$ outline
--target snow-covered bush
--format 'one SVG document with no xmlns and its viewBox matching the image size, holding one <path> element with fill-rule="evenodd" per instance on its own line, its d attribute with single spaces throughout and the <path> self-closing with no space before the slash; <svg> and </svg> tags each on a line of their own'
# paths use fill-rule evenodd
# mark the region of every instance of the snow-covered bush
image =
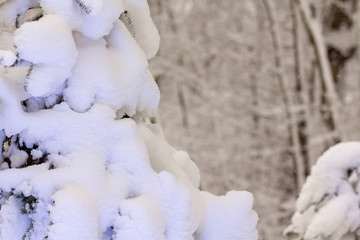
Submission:
<svg viewBox="0 0 360 240">
<path fill-rule="evenodd" d="M 155 114 L 159 100 L 159 91 L 149 70 L 147 61 L 157 53 L 159 42 L 159 34 L 151 21 L 147 0 L 0 0 L 0 94 L 0 138 L 2 145 L 0 157 L 0 240 L 32 240 L 48 239 L 55 240 L 121 240 L 192 240 L 257 240 L 257 215 L 252 209 L 253 200 L 251 193 L 231 191 L 221 198 L 199 190 L 199 170 L 186 153 L 175 149 L 167 143 L 160 126 L 150 123 L 149 118 Z"/>
<path fill-rule="evenodd" d="M 357 232 L 360 228 L 360 180 L 359 176 L 360 172 L 360 142 L 346 142 L 335 145 L 325 152 L 318 160 L 316 164 L 311 170 L 311 174 L 307 179 L 299 195 L 296 206 L 296 211 L 292 218 L 292 223 L 284 232 L 290 239 L 305 240 L 321 240 L 358 239 Z"/>
</svg>

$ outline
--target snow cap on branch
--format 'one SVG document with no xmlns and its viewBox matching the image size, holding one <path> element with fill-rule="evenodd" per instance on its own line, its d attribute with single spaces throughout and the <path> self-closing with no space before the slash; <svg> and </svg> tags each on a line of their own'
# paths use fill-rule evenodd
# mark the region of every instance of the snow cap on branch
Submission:
<svg viewBox="0 0 360 240">
<path fill-rule="evenodd" d="M 347 234 L 356 231 L 360 226 L 360 211 L 359 206 L 360 202 L 359 193 L 359 180 L 360 154 L 360 142 L 345 142 L 336 145 L 327 150 L 318 160 L 315 166 L 312 167 L 311 175 L 307 179 L 300 193 L 296 206 L 296 212 L 292 219 L 292 224 L 283 232 L 294 239 L 303 239 L 308 240 L 320 238 L 340 239 Z"/>
</svg>

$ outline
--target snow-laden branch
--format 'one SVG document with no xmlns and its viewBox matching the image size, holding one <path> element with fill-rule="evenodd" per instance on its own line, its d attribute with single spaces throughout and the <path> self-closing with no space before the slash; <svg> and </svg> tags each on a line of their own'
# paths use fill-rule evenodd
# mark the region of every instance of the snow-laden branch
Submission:
<svg viewBox="0 0 360 240">
<path fill-rule="evenodd" d="M 20 103 L 20 96 L 21 89 L 15 89 L 20 86 L 11 82 L 3 80 L 5 76 L 0 76 L 0 129 L 5 131 L 6 135 L 11 136 L 11 135 L 20 133 L 25 128 L 26 124 L 25 120 L 26 120 L 23 110 Z"/>
<path fill-rule="evenodd" d="M 303 239 L 307 240 L 314 239 L 340 239 L 345 235 L 349 233 L 353 233 L 360 228 L 360 212 L 359 205 L 360 199 L 359 195 L 360 191 L 359 171 L 360 167 L 360 142 L 345 142 L 332 147 L 323 154 L 312 169 L 311 174 L 307 179 L 300 193 L 296 206 L 296 212 L 292 219 L 292 225 L 285 230 L 285 234 L 295 237 L 290 239 Z"/>
</svg>

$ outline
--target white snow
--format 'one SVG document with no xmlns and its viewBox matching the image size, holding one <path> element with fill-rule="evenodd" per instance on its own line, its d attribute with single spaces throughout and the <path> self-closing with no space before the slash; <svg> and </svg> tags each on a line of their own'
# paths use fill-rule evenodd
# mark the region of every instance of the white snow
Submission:
<svg viewBox="0 0 360 240">
<path fill-rule="evenodd" d="M 5 66 L 11 66 L 16 60 L 16 55 L 13 53 L 9 51 L 0 50 L 0 63 Z"/>
<path fill-rule="evenodd" d="M 86 9 L 86 12 L 91 15 L 98 15 L 101 10 L 103 9 L 104 1 L 105 0 L 75 0 L 75 1 L 83 10 Z"/>
<path fill-rule="evenodd" d="M 99 231 L 98 213 L 96 210 L 96 203 L 90 193 L 80 186 L 75 184 L 68 184 L 63 187 L 63 189 L 58 190 L 52 197 L 53 205 L 50 205 L 48 209 L 50 213 L 50 218 L 53 223 L 47 230 L 49 239 L 59 240 L 68 239 L 83 239 L 96 240 L 100 238 Z"/>
<path fill-rule="evenodd" d="M 120 20 L 116 20 L 111 33 L 106 39 L 92 40 L 77 35 L 76 40 L 79 51 L 78 61 L 73 70 L 73 74 L 68 81 L 68 85 L 64 92 L 64 96 L 74 110 L 82 112 L 90 108 L 90 106 L 96 102 L 104 103 L 114 108 L 115 111 L 119 110 L 124 114 L 131 116 L 135 114 L 136 108 L 140 108 L 141 111 L 152 115 L 155 113 L 159 100 L 159 91 L 153 79 L 149 77 L 147 68 L 148 64 L 142 52 L 124 25 Z M 145 85 L 146 88 L 146 96 L 143 89 Z"/>
<path fill-rule="evenodd" d="M 78 29 L 82 26 L 84 19 L 83 21 L 83 16 L 82 11 L 78 6 L 74 0 L 62 0 L 61 5 L 55 0 L 42 0 L 40 3 L 43 10 L 45 14 L 54 15 L 60 16 L 65 20 L 71 25 L 72 29 Z"/>
<path fill-rule="evenodd" d="M 217 197 L 205 192 L 202 193 L 204 199 L 207 204 L 204 218 L 200 227 L 196 233 L 196 239 L 201 240 L 235 239 L 243 240 L 252 239 L 258 239 L 258 233 L 253 223 L 258 221 L 258 216 L 255 211 L 251 210 L 253 199 L 252 195 L 248 192 L 242 192 L 230 191 L 225 196 Z"/>
<path fill-rule="evenodd" d="M 38 159 L 42 157 L 43 157 L 43 153 L 41 151 L 36 149 L 32 149 L 31 151 L 31 155 L 33 158 L 34 159 Z"/>
<path fill-rule="evenodd" d="M 30 225 L 30 221 L 27 216 L 21 213 L 21 203 L 14 196 L 10 196 L 6 202 L 6 203 L 1 205 L 0 218 L 0 239 L 21 239 L 24 233 L 29 226 Z"/>
<path fill-rule="evenodd" d="M 72 30 L 65 20 L 59 16 L 51 15 L 47 15 L 37 21 L 24 23 L 15 33 L 14 43 L 18 52 L 20 58 L 32 63 L 33 67 L 27 77 L 27 83 L 26 88 L 29 93 L 36 97 L 50 95 L 56 92 L 59 86 L 61 86 L 71 74 L 71 71 L 76 61 L 77 55 L 77 49 L 72 34 Z"/>
<path fill-rule="evenodd" d="M 114 229 L 116 232 L 114 240 L 118 240 L 125 239 L 134 240 L 151 239 L 158 240 L 165 239 L 165 220 L 163 214 L 149 198 L 142 196 L 137 197 L 128 199 L 121 202 L 119 211 L 117 212 L 115 220 Z"/>
<path fill-rule="evenodd" d="M 346 142 L 335 145 L 325 152 L 318 160 L 316 164 L 312 169 L 311 174 L 307 179 L 302 189 L 296 204 L 297 210 L 292 219 L 292 225 L 285 230 L 285 233 L 293 233 L 297 234 L 298 238 L 304 237 L 305 240 L 316 239 L 320 237 L 330 238 L 335 240 L 340 239 L 348 233 L 354 232 L 360 225 L 360 211 L 359 206 L 360 202 L 358 181 L 357 177 L 359 173 L 360 161 L 360 142 Z M 355 177 L 348 176 L 350 171 L 355 171 Z"/>
<path fill-rule="evenodd" d="M 320 236 L 327 238 L 336 239 L 341 239 L 346 233 L 350 232 L 354 232 L 360 225 L 360 219 L 359 198 L 356 194 L 350 193 L 346 193 L 348 194 L 343 194 L 336 198 L 335 198 L 319 210 L 309 225 L 305 235 L 305 239 L 315 239 Z"/>
<path fill-rule="evenodd" d="M 105 4 L 101 10 L 98 14 L 90 15 L 85 15 L 83 19 L 84 19 L 83 25 L 82 25 L 80 30 L 83 35 L 92 39 L 96 40 L 105 36 L 109 34 L 113 27 L 114 22 L 116 22 L 120 16 L 123 11 L 124 11 L 122 1 L 114 0 L 104 0 Z M 100 3 L 102 1 L 96 0 Z"/>
<path fill-rule="evenodd" d="M 9 152 L 9 156 L 8 156 L 12 164 L 11 167 L 17 168 L 22 166 L 26 161 L 27 157 L 28 159 L 28 154 L 24 151 L 22 151 L 18 149 L 14 148 L 10 148 Z M 4 153 L 3 156 L 7 157 L 7 153 Z"/>
<path fill-rule="evenodd" d="M 257 240 L 257 215 L 252 209 L 253 200 L 251 194 L 246 192 L 230 192 L 226 196 L 218 197 L 199 190 L 200 180 L 199 170 L 186 152 L 177 150 L 170 146 L 158 125 L 149 123 L 149 117 L 154 116 L 160 99 L 159 90 L 148 68 L 147 58 L 154 56 L 158 50 L 159 36 L 150 16 L 147 0 L 65 0 L 60 3 L 54 0 L 30 1 L 22 4 L 15 0 L 0 6 L 0 11 L 6 12 L 0 19 L 12 24 L 16 19 L 10 11 L 20 17 L 20 28 L 9 27 L 5 29 L 13 35 L 15 48 L 6 48 L 0 51 L 1 63 L 6 66 L 15 64 L 12 68 L 0 68 L 0 137 L 5 147 L 0 159 L 0 239 L 62 239 L 93 240 L 125 239 L 142 240 L 146 239 L 177 240 L 210 239 Z M 135 39 L 123 23 L 118 18 L 126 9 L 135 28 Z M 20 61 L 29 62 L 27 67 L 18 67 Z M 124 114 L 133 118 L 123 118 Z"/>
<path fill-rule="evenodd" d="M 124 0 L 124 6 L 127 11 L 135 32 L 135 36 L 136 40 L 145 53 L 148 59 L 154 57 L 158 51 L 160 42 L 160 37 L 158 31 L 153 22 L 151 18 L 147 0 Z"/>
</svg>

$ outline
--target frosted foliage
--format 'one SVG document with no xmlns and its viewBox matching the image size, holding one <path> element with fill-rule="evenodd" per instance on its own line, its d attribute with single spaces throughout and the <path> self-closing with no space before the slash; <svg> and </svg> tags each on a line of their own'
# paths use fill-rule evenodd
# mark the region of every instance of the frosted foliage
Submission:
<svg viewBox="0 0 360 240">
<path fill-rule="evenodd" d="M 177 150 L 169 145 L 159 125 L 150 123 L 149 118 L 155 115 L 160 96 L 158 88 L 148 68 L 147 59 L 155 55 L 158 48 L 159 36 L 152 22 L 146 1 L 124 0 L 65 0 L 60 3 L 54 0 L 30 1 L 19 1 L 13 0 L 0 5 L 0 14 L 1 29 L 9 35 L 0 53 L 0 137 L 2 144 L 0 159 L 0 240 L 17 239 L 36 240 L 40 239 L 59 240 L 121 240 L 189 240 L 198 239 L 257 240 L 257 216 L 252 207 L 253 202 L 252 195 L 247 192 L 232 192 L 220 197 L 199 190 L 200 182 L 199 169 L 186 152 Z M 126 10 L 132 22 L 124 24 L 119 18 Z M 135 29 L 135 39 L 131 33 Z"/>
<path fill-rule="evenodd" d="M 297 200 L 296 211 L 292 219 L 292 224 L 284 232 L 293 239 L 302 239 L 306 240 L 315 239 L 325 239 L 338 240 L 349 234 L 354 235 L 360 226 L 360 211 L 359 206 L 360 202 L 359 193 L 360 187 L 358 179 L 360 163 L 360 142 L 348 142 L 341 143 L 332 147 L 323 154 L 312 169 L 311 174 L 306 181 Z"/>
</svg>

